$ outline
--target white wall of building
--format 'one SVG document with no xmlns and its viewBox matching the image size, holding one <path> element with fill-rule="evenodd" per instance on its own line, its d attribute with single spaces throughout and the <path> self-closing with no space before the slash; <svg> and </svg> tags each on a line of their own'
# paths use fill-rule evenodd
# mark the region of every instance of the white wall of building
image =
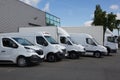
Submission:
<svg viewBox="0 0 120 80">
<path fill-rule="evenodd" d="M 29 23 L 31 23 L 43 26 L 46 26 L 45 19 L 45 12 L 42 11 L 37 9 L 22 2 L 18 0 L 0 0 L 0 33 L 5 32 L 14 32 L 18 31 L 19 26 L 20 27 L 29 26 L 28 22 Z"/>
</svg>

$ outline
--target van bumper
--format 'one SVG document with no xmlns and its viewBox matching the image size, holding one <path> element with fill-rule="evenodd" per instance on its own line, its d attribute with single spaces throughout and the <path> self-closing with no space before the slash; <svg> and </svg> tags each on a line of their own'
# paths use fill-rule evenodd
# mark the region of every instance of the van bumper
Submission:
<svg viewBox="0 0 120 80">
<path fill-rule="evenodd" d="M 104 56 L 108 54 L 107 52 L 101 52 L 101 55 Z"/>
<path fill-rule="evenodd" d="M 119 49 L 111 49 L 110 52 L 113 53 L 117 53 L 117 50 Z"/>
<path fill-rule="evenodd" d="M 68 51 L 68 53 L 66 57 L 71 59 L 75 59 L 79 59 L 81 55 L 81 52 L 79 51 Z M 71 58 L 71 54 L 74 54 L 74 58 L 73 57 Z"/>
<path fill-rule="evenodd" d="M 39 63 L 43 62 L 44 58 L 40 58 L 40 57 L 36 55 L 31 55 L 33 56 L 27 57 L 27 61 L 30 63 L 35 64 L 39 64 Z"/>
<path fill-rule="evenodd" d="M 87 52 L 83 51 L 85 52 L 79 52 L 80 56 L 86 55 L 84 54 Z"/>
</svg>

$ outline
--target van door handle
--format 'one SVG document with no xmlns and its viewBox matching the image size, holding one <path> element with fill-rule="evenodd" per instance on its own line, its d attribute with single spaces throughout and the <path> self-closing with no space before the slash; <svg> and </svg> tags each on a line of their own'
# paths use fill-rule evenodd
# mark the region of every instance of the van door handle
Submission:
<svg viewBox="0 0 120 80">
<path fill-rule="evenodd" d="M 3 51 L 0 52 L 7 52 L 3 50 Z"/>
</svg>

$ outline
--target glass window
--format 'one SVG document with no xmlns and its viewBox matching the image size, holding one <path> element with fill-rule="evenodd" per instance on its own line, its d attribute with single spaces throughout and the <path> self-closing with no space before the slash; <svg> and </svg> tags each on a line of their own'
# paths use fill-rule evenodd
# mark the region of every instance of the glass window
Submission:
<svg viewBox="0 0 120 80">
<path fill-rule="evenodd" d="M 36 42 L 41 45 L 46 46 L 48 45 L 47 41 L 42 37 L 41 36 L 37 36 L 36 38 Z"/>
<path fill-rule="evenodd" d="M 66 38 L 64 37 L 60 37 L 60 42 L 64 44 L 66 43 Z"/>
<path fill-rule="evenodd" d="M 50 19 L 53 20 L 55 18 L 51 15 L 50 14 Z"/>
<path fill-rule="evenodd" d="M 49 23 L 50 23 L 50 22 L 49 18 L 46 18 L 46 22 Z"/>
<path fill-rule="evenodd" d="M 115 42 L 115 38 L 113 37 L 109 37 L 111 36 L 107 37 L 107 41 L 110 42 Z"/>
<path fill-rule="evenodd" d="M 74 44 L 77 44 L 77 42 L 76 42 L 70 37 L 67 38 Z"/>
<path fill-rule="evenodd" d="M 54 17 L 54 21 L 57 21 L 57 19 L 58 18 Z"/>
<path fill-rule="evenodd" d="M 57 22 L 57 26 L 60 26 L 60 24 L 61 23 Z"/>
<path fill-rule="evenodd" d="M 57 18 L 57 22 L 60 22 L 60 20 L 61 19 Z"/>
<path fill-rule="evenodd" d="M 56 25 L 54 26 L 57 26 L 57 22 L 53 23 Z"/>
<path fill-rule="evenodd" d="M 18 48 L 18 45 L 10 39 L 8 38 L 4 38 L 2 39 L 3 45 L 4 47 L 17 48 Z"/>
<path fill-rule="evenodd" d="M 98 41 L 94 38 L 92 38 L 94 43 L 97 45 L 100 45 L 99 42 L 96 42 Z"/>
<path fill-rule="evenodd" d="M 24 46 L 33 46 L 33 44 L 27 40 L 22 38 L 13 38 L 15 41 Z"/>
<path fill-rule="evenodd" d="M 65 37 L 60 37 L 60 41 L 63 45 L 64 44 L 72 45 L 70 41 Z"/>
<path fill-rule="evenodd" d="M 53 20 L 52 21 L 51 19 L 50 24 L 53 24 Z"/>
<path fill-rule="evenodd" d="M 92 39 L 90 38 L 86 38 L 86 40 L 87 44 L 88 44 L 96 46 L 96 45 Z"/>
<path fill-rule="evenodd" d="M 56 18 L 58 17 L 52 15 L 48 13 L 46 13 L 46 25 L 49 26 L 60 26 L 60 18 Z"/>
<path fill-rule="evenodd" d="M 46 39 L 52 44 L 59 44 L 50 36 L 45 36 Z"/>
<path fill-rule="evenodd" d="M 49 18 L 50 18 L 49 14 L 46 14 L 46 17 Z"/>
</svg>

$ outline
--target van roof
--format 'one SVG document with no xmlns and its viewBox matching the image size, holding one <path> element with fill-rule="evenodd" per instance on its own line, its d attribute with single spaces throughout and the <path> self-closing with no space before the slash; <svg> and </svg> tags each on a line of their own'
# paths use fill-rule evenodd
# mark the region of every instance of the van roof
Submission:
<svg viewBox="0 0 120 80">
<path fill-rule="evenodd" d="M 93 38 L 92 36 L 86 33 L 70 33 L 71 36 L 72 34 L 77 36 L 77 35 L 82 37 L 86 37 Z"/>
<path fill-rule="evenodd" d="M 0 34 L 1 38 L 3 36 L 9 37 L 13 37 L 26 36 L 30 35 L 43 36 L 43 35 L 50 36 L 50 34 L 46 32 L 42 33 L 44 32 L 33 32 L 35 33 L 31 32 L 32 33 L 28 32 L 30 33 L 25 32 L 19 33 L 20 32 L 15 32 L 13 33 L 2 33 Z"/>
</svg>

